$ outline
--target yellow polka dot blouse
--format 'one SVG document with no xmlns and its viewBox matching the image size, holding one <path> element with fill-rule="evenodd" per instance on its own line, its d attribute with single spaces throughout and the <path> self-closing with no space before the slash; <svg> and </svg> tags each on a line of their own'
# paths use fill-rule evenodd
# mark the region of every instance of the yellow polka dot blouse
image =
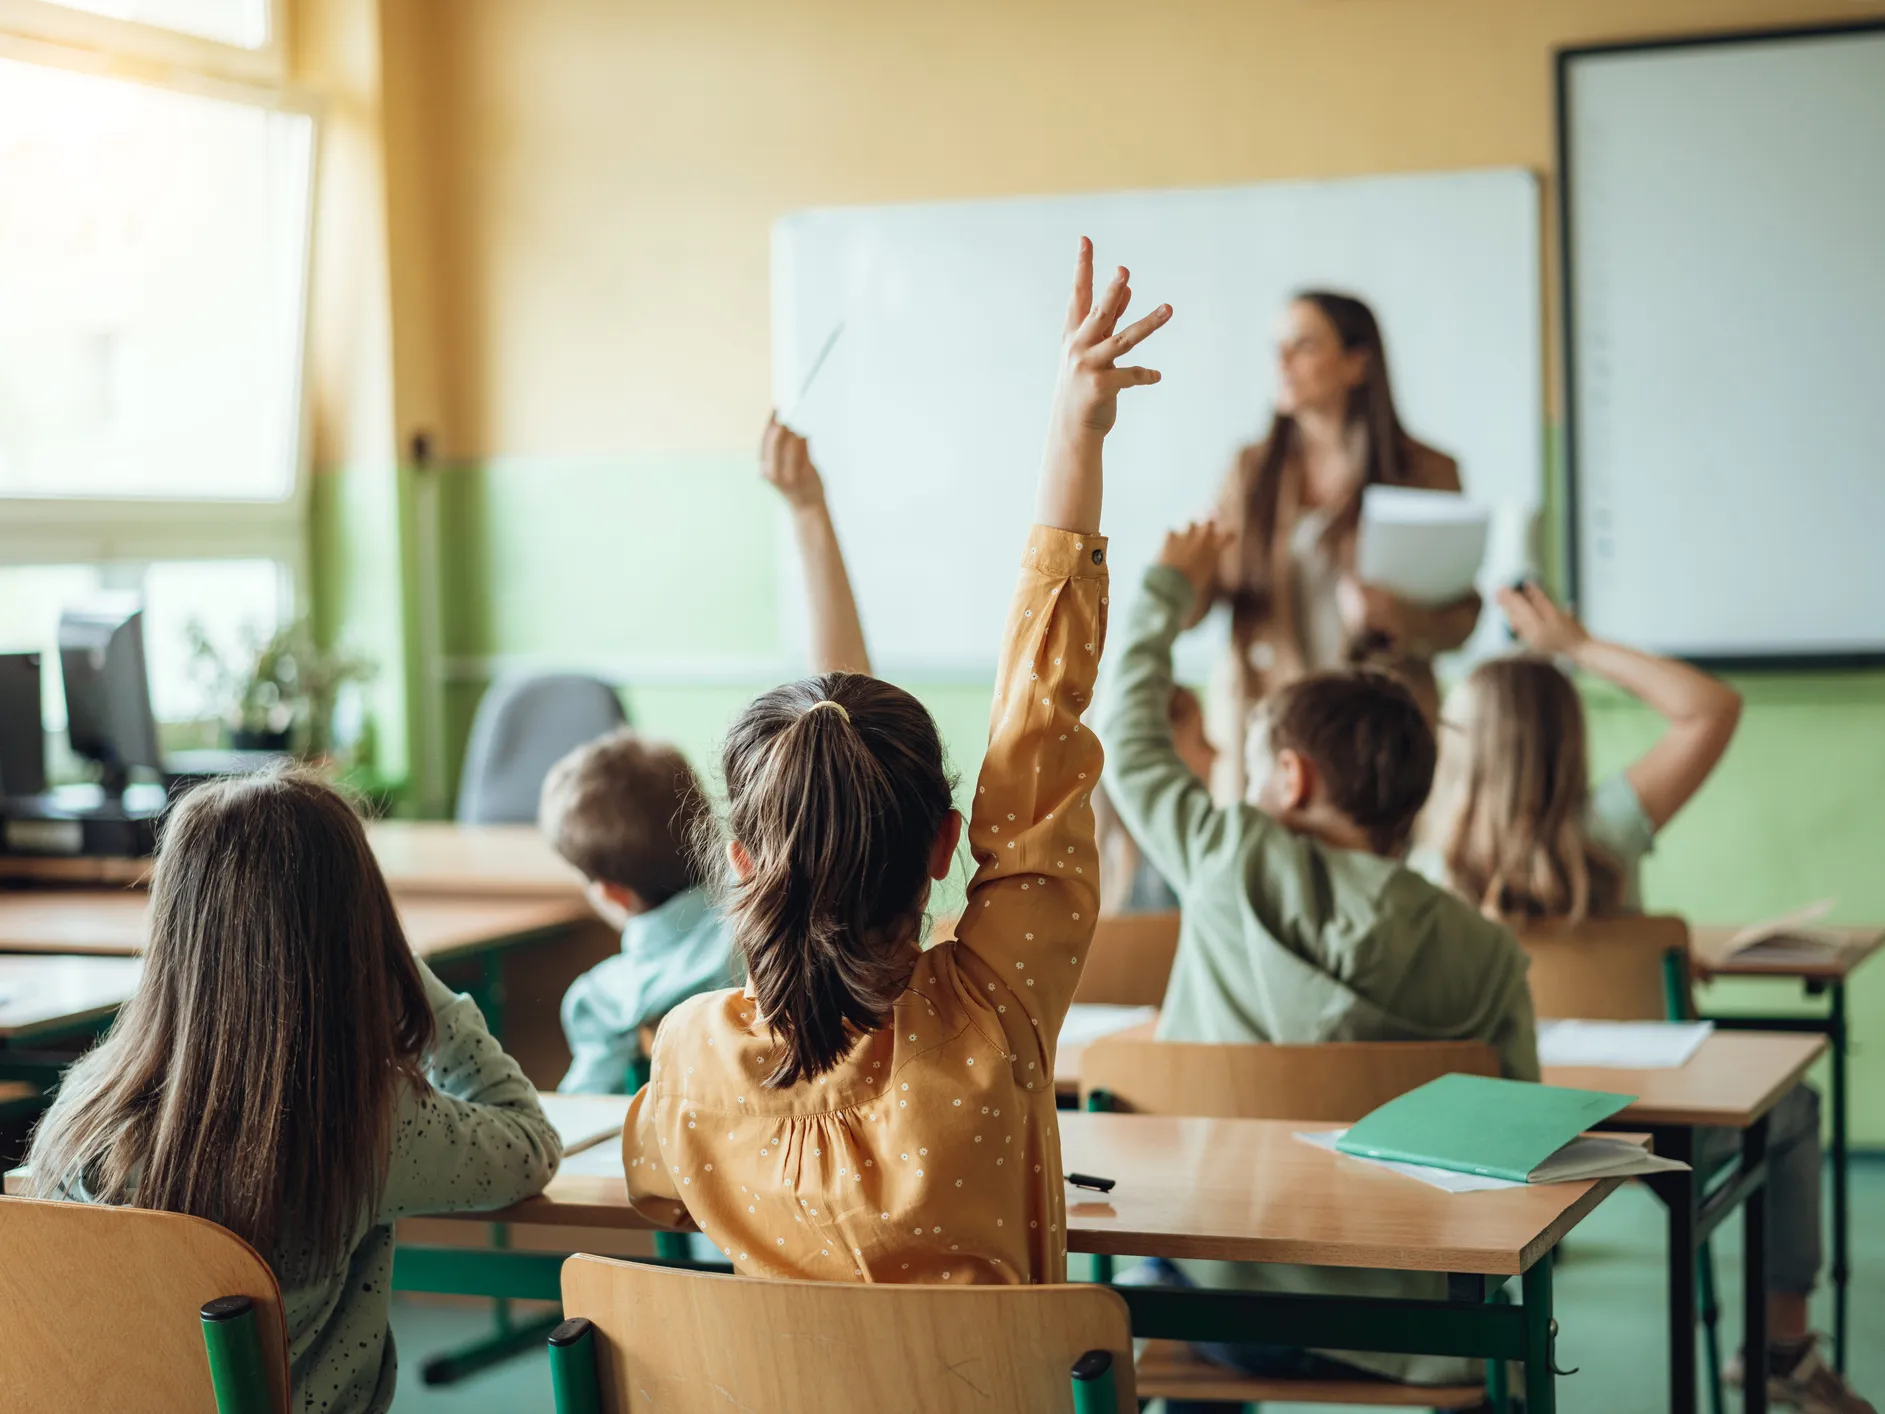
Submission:
<svg viewBox="0 0 1885 1414">
<path fill-rule="evenodd" d="M 1055 1039 L 1070 1004 L 1094 930 L 1098 878 L 1090 795 L 1102 768 L 1101 746 L 1080 719 L 1091 698 L 1105 633 L 1108 582 L 1104 538 L 1036 526 L 1029 538 L 1005 634 L 987 751 L 976 791 L 968 839 L 977 868 L 955 938 L 924 952 L 889 1024 L 860 1040 L 846 1062 L 816 1081 L 780 1090 L 762 1083 L 775 1064 L 774 1041 L 739 990 L 701 994 L 668 1015 L 655 1040 L 650 1081 L 634 1101 L 623 1139 L 629 1196 L 639 1211 L 666 1226 L 697 1225 L 742 1274 L 831 1280 L 1016 1284 L 1065 1280 L 1065 1212 L 1053 1086 Z"/>
</svg>

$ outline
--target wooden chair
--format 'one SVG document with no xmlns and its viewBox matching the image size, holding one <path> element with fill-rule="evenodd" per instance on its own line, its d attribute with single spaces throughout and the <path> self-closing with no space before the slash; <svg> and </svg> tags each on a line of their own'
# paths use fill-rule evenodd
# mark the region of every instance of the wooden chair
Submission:
<svg viewBox="0 0 1885 1414">
<path fill-rule="evenodd" d="M 1689 939 L 1686 921 L 1675 916 L 1632 916 L 1585 920 L 1576 924 L 1535 924 L 1518 932 L 1519 941 L 1532 961 L 1529 978 L 1536 1014 L 1544 1018 L 1631 1021 L 1685 1019 L 1693 1015 L 1689 984 Z"/>
<path fill-rule="evenodd" d="M 1117 1108 L 1146 1113 L 1351 1123 L 1385 1102 L 1447 1073 L 1498 1075 L 1498 1059 L 1490 1045 L 1478 1042 L 1396 1043 L 1332 1043 L 1301 1045 L 1175 1043 L 1109 1036 L 1089 1045 L 1081 1064 L 1081 1092 L 1087 1108 Z M 1428 1386 L 1361 1380 L 1298 1380 L 1249 1377 L 1209 1363 L 1180 1341 L 1146 1341 L 1137 1364 L 1137 1384 L 1143 1397 L 1223 1401 L 1253 1408 L 1266 1401 L 1459 1409 L 1478 1407 L 1489 1399 L 1486 1383 Z M 1504 1402 L 1495 1388 L 1493 1403 Z"/>
<path fill-rule="evenodd" d="M 561 1269 L 565 1322 L 550 1339 L 557 1414 L 720 1414 L 739 1409 L 796 1414 L 1131 1414 L 1138 1408 L 1133 1386 L 1128 1311 L 1118 1293 L 1091 1286 L 959 1288 L 768 1280 L 688 1272 L 577 1254 Z"/>
<path fill-rule="evenodd" d="M 279 1286 L 269 1266 L 247 1243 L 213 1223 L 183 1215 L 95 1205 L 0 1197 L 0 1384 L 8 1408 L 94 1410 L 213 1410 L 221 1414 L 285 1414 L 289 1406 L 287 1343 Z"/>
<path fill-rule="evenodd" d="M 1074 999 L 1076 1003 L 1159 1006 L 1163 1001 L 1178 943 L 1180 913 L 1167 912 L 1106 916 L 1097 921 L 1094 936 Z"/>
</svg>

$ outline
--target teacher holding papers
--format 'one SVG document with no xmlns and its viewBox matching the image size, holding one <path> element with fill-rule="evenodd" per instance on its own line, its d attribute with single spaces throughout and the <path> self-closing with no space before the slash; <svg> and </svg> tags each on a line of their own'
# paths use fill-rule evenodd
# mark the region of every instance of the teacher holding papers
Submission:
<svg viewBox="0 0 1885 1414">
<path fill-rule="evenodd" d="M 1456 461 L 1406 433 L 1395 409 L 1380 329 L 1368 305 L 1348 295 L 1308 290 L 1287 305 L 1279 329 L 1277 390 L 1271 425 L 1265 438 L 1240 450 L 1225 484 L 1216 518 L 1234 536 L 1220 567 L 1216 596 L 1232 609 L 1232 652 L 1211 712 L 1223 742 L 1242 741 L 1249 709 L 1271 688 L 1303 674 L 1360 660 L 1389 659 L 1431 707 L 1436 696 L 1430 663 L 1434 654 L 1457 647 L 1471 635 L 1481 606 L 1476 592 L 1438 606 L 1412 603 L 1354 576 L 1362 490 L 1373 483 L 1456 493 L 1462 487 Z M 1227 750 L 1220 755 L 1221 790 L 1242 793 L 1243 751 Z"/>
</svg>

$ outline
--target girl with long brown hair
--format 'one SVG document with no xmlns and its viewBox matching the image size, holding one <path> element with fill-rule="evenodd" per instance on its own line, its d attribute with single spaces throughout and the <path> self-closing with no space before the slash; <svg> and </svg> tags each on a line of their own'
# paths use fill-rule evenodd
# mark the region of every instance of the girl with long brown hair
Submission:
<svg viewBox="0 0 1885 1414">
<path fill-rule="evenodd" d="M 281 1281 L 296 1409 L 333 1414 L 383 1411 L 391 1405 L 397 1364 L 388 1328 L 394 1221 L 405 1214 L 500 1207 L 541 1190 L 559 1161 L 561 1145 L 520 1068 L 493 1040 L 473 1002 L 448 990 L 413 956 L 360 822 L 346 801 L 312 775 L 286 770 L 202 785 L 183 798 L 165 823 L 151 883 L 151 924 L 140 985 L 102 1041 L 68 1071 L 33 1139 L 29 1160 L 36 1195 L 193 1214 L 234 1231 L 267 1259 Z"/>
<path fill-rule="evenodd" d="M 1499 603 L 1531 655 L 1481 663 L 1449 701 L 1429 836 L 1440 845 L 1415 860 L 1486 913 L 1517 925 L 1640 911 L 1639 867 L 1660 832 L 1704 784 L 1733 738 L 1742 702 L 1735 690 L 1689 665 L 1594 638 L 1537 584 L 1502 590 Z M 1821 1267 L 1821 1183 L 1820 1100 L 1814 1088 L 1801 1083 L 1785 1094 L 1769 1115 L 1767 1260 L 1768 1394 L 1771 1403 L 1815 1414 L 1873 1414 L 1873 1410 L 1820 1355 L 1808 1325 L 1808 1303 Z M 1627 767 L 1591 786 L 1582 700 L 1554 657 L 1619 687 L 1660 714 L 1666 726 L 1654 744 Z M 1698 1167 L 1722 1163 L 1739 1148 L 1737 1134 L 1705 1130 Z"/>
<path fill-rule="evenodd" d="M 1277 344 L 1277 385 L 1271 423 L 1264 438 L 1240 450 L 1224 484 L 1215 520 L 1232 534 L 1211 594 L 1193 608 L 1199 618 L 1220 600 L 1231 605 L 1232 656 L 1214 694 L 1212 731 L 1220 741 L 1241 743 L 1250 711 L 1267 693 L 1304 674 L 1370 658 L 1389 658 L 1423 700 L 1433 696 L 1430 659 L 1465 642 L 1476 623 L 1481 603 L 1476 593 L 1439 606 L 1420 605 L 1358 580 L 1354 574 L 1356 532 L 1364 489 L 1375 484 L 1457 492 L 1462 488 L 1457 461 L 1407 433 L 1395 403 L 1382 331 L 1370 306 L 1353 295 L 1309 289 L 1298 294 L 1283 311 Z M 1242 749 L 1225 751 L 1218 764 L 1218 794 L 1233 797 L 1243 792 Z"/>
<path fill-rule="evenodd" d="M 954 940 L 921 947 L 931 881 L 946 878 L 962 829 L 934 720 L 902 689 L 856 672 L 831 672 L 765 693 L 735 723 L 725 744 L 726 832 L 709 846 L 730 871 L 728 908 L 750 978 L 746 989 L 698 996 L 667 1016 L 655 1040 L 651 1079 L 633 1103 L 623 1145 L 631 1202 L 658 1222 L 697 1224 L 743 1274 L 852 1281 L 1018 1283 L 1064 1280 L 1066 1237 L 1053 1082 L 1055 1043 L 1082 969 L 1098 908 L 1099 873 L 1091 804 L 1103 753 L 1084 723 L 1104 642 L 1108 576 L 1100 525 L 1102 445 L 1122 389 L 1158 381 L 1157 373 L 1117 362 L 1168 319 L 1168 306 L 1120 328 L 1131 295 L 1123 268 L 1095 301 L 1090 243 L 1081 242 L 1034 528 L 1006 626 L 990 733 L 967 835 L 977 867 Z"/>
<path fill-rule="evenodd" d="M 1726 749 L 1738 720 L 1741 699 L 1729 686 L 1685 664 L 1594 638 L 1534 582 L 1501 591 L 1498 601 L 1531 654 L 1481 663 L 1449 700 L 1445 716 L 1441 773 L 1423 832 L 1440 854 L 1423 853 L 1420 861 L 1488 915 L 1513 922 L 1640 910 L 1639 866 L 1657 834 L 1698 791 Z M 1619 687 L 1656 711 L 1667 725 L 1655 744 L 1628 767 L 1591 787 L 1582 700 L 1553 655 Z"/>
</svg>

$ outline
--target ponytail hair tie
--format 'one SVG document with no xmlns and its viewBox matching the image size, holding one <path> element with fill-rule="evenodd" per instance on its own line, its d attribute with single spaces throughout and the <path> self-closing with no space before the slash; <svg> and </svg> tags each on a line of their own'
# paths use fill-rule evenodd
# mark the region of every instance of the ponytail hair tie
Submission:
<svg viewBox="0 0 1885 1414">
<path fill-rule="evenodd" d="M 807 713 L 826 708 L 835 710 L 848 725 L 851 719 L 847 709 L 839 702 L 829 699 L 822 699 L 812 704 Z"/>
</svg>

